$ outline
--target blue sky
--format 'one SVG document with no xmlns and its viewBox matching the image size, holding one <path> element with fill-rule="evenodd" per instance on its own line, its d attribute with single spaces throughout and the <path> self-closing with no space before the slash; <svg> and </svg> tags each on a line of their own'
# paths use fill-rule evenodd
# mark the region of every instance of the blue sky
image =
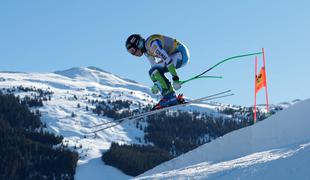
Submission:
<svg viewBox="0 0 310 180">
<path fill-rule="evenodd" d="M 148 75 L 149 64 L 145 57 L 137 58 L 127 53 L 124 47 L 124 42 L 131 33 L 139 33 L 145 37 L 152 34 L 157 33 L 177 38 L 188 46 L 191 56 L 190 63 L 179 71 L 180 79 L 186 79 L 203 71 L 221 60 L 231 56 L 260 51 L 263 46 L 266 50 L 269 103 L 276 103 L 293 100 L 297 98 L 305 99 L 310 97 L 310 83 L 308 70 L 310 66 L 309 52 L 310 48 L 310 2 L 305 0 L 295 1 L 269 1 L 265 0 L 255 1 L 215 1 L 197 0 L 193 1 L 177 0 L 138 1 L 112 0 L 93 1 L 71 0 L 62 1 L 58 0 L 29 0 L 25 1 L 9 0 L 2 0 L 0 4 L 0 71 L 51 72 L 76 67 L 96 66 L 123 77 L 129 78 L 150 86 L 152 85 Z M 213 79 L 197 80 L 184 85 L 181 92 L 190 97 L 198 97 L 228 89 L 232 89 L 236 95 L 219 101 L 223 102 L 242 105 L 252 105 L 254 98 L 254 56 L 234 61 L 228 62 L 211 71 L 208 75 L 222 75 L 224 79 Z M 258 103 L 265 103 L 263 90 L 258 96 Z"/>
</svg>

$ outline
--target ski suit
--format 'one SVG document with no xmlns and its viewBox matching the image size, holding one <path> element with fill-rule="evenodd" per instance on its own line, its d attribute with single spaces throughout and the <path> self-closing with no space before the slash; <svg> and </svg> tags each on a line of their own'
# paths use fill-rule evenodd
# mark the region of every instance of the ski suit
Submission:
<svg viewBox="0 0 310 180">
<path fill-rule="evenodd" d="M 180 68 L 186 65 L 189 61 L 189 52 L 186 46 L 176 39 L 161 35 L 155 34 L 147 38 L 145 42 L 145 48 L 146 50 L 144 54 L 148 59 L 151 65 L 149 73 L 151 80 L 155 83 L 159 83 L 162 96 L 164 96 L 172 92 L 174 93 L 174 90 L 170 82 L 165 75 L 168 71 L 173 77 L 177 76 L 176 69 Z"/>
</svg>

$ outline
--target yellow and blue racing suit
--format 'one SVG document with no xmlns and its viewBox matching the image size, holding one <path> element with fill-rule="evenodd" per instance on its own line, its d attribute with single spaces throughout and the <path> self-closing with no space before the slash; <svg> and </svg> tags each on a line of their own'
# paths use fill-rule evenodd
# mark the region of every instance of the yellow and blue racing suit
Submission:
<svg viewBox="0 0 310 180">
<path fill-rule="evenodd" d="M 151 69 L 149 70 L 149 74 L 153 82 L 159 82 L 161 87 L 161 92 L 163 96 L 170 92 L 174 92 L 170 82 L 164 74 L 170 72 L 172 76 L 177 76 L 176 69 L 180 68 L 186 65 L 189 61 L 189 52 L 186 46 L 179 41 L 173 38 L 161 35 L 155 34 L 147 38 L 145 42 L 145 48 L 146 50 L 145 55 L 148 59 L 151 65 Z"/>
</svg>

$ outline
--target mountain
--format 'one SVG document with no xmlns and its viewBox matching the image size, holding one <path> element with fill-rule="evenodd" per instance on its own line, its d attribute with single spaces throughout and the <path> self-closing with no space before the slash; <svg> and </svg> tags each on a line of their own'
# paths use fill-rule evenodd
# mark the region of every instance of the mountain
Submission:
<svg viewBox="0 0 310 180">
<path fill-rule="evenodd" d="M 226 135 L 172 160 L 164 163 L 148 171 L 141 175 L 135 179 L 219 179 L 223 180 L 228 179 L 251 179 L 255 180 L 264 179 L 310 179 L 309 167 L 310 163 L 310 133 L 309 129 L 310 125 L 309 117 L 308 113 L 310 105 L 310 99 L 297 103 L 271 117 L 252 126 L 235 131 Z"/>
<path fill-rule="evenodd" d="M 113 141 L 122 144 L 144 144 L 141 140 L 144 136 L 144 132 L 136 127 L 135 122 L 125 122 L 120 125 L 105 131 L 98 132 L 95 137 L 87 134 L 92 131 L 91 126 L 102 123 L 111 121 L 112 119 L 105 116 L 95 114 L 91 110 L 96 108 L 96 103 L 104 101 L 128 100 L 132 102 L 129 109 L 139 109 L 154 104 L 157 100 L 150 92 L 149 87 L 115 75 L 95 67 L 90 67 L 84 68 L 76 67 L 62 71 L 57 71 L 53 73 L 0 72 L 0 89 L 5 93 L 13 93 L 17 96 L 24 98 L 28 96 L 32 98 L 40 98 L 45 99 L 43 107 L 31 107 L 32 111 L 39 110 L 42 116 L 41 119 L 46 124 L 47 130 L 59 135 L 64 136 L 64 144 L 70 148 L 76 150 L 80 156 L 75 179 L 83 179 L 87 178 L 94 179 L 101 179 L 103 176 L 110 179 L 126 179 L 131 178 L 115 168 L 106 165 L 102 163 L 101 158 L 102 152 L 107 151 Z M 193 110 L 210 113 L 216 116 L 226 116 L 218 114 L 216 110 L 219 106 L 211 103 L 204 103 L 188 107 Z M 184 107 L 183 110 L 188 110 Z"/>
<path fill-rule="evenodd" d="M 97 83 L 101 85 L 116 87 L 120 87 L 134 90 L 138 90 L 147 93 L 149 93 L 149 89 L 146 87 L 134 81 L 123 78 L 120 77 L 108 72 L 101 69 L 95 67 L 91 67 L 85 68 L 84 68 L 77 67 L 62 71 L 56 71 L 55 74 L 58 74 L 69 78 L 78 81 L 93 82 Z"/>
<path fill-rule="evenodd" d="M 106 102 L 111 107 L 112 102 L 121 100 L 131 102 L 127 109 L 140 111 L 144 107 L 154 104 L 158 99 L 150 93 L 149 87 L 128 79 L 120 77 L 96 67 L 88 67 L 86 68 L 77 67 L 66 70 L 51 73 L 36 73 L 14 72 L 0 72 L 0 90 L 5 93 L 12 93 L 22 98 L 28 97 L 44 99 L 43 106 L 35 107 L 31 107 L 32 111 L 40 110 L 41 119 L 46 125 L 47 130 L 56 134 L 64 136 L 64 145 L 78 152 L 80 157 L 78 163 L 75 179 L 102 179 L 102 177 L 109 179 L 128 179 L 133 178 L 115 168 L 104 164 L 101 159 L 102 153 L 107 151 L 110 147 L 112 142 L 123 144 L 146 144 L 143 140 L 145 134 L 143 130 L 136 127 L 136 122 L 127 121 L 118 126 L 99 132 L 94 136 L 87 134 L 93 130 L 91 127 L 98 124 L 113 121 L 107 115 L 97 114 L 92 111 L 102 102 Z M 213 102 L 205 102 L 178 109 L 177 110 L 206 113 L 213 117 L 221 117 L 241 121 L 245 118 L 249 118 L 251 109 L 243 107 Z M 283 108 L 289 107 L 291 103 L 284 103 Z M 283 106 L 271 106 L 273 110 Z"/>
<path fill-rule="evenodd" d="M 154 100 L 147 86 L 119 77 L 105 71 L 92 67 L 88 68 L 73 68 L 66 70 L 53 73 L 34 73 L 12 72 L 0 72 L 0 89 L 6 93 L 12 93 L 23 98 L 27 96 L 34 97 L 40 97 L 43 93 L 43 98 L 48 100 L 44 102 L 44 106 L 30 108 L 34 111 L 38 109 L 42 115 L 41 121 L 46 124 L 47 130 L 59 135 L 64 136 L 64 144 L 70 148 L 75 150 L 79 153 L 80 157 L 77 170 L 76 179 L 85 179 L 85 177 L 92 179 L 100 179 L 104 176 L 111 179 L 127 179 L 130 177 L 115 168 L 104 165 L 101 159 L 102 152 L 108 150 L 112 142 L 117 142 L 123 144 L 141 144 L 138 140 L 143 138 L 144 132 L 136 128 L 134 122 L 126 122 L 121 125 L 102 132 L 98 132 L 95 136 L 85 136 L 94 129 L 89 128 L 97 124 L 111 121 L 113 119 L 103 116 L 99 116 L 91 111 L 97 106 L 95 102 L 121 100 L 129 100 L 135 103 L 130 106 L 133 110 L 154 103 Z"/>
</svg>

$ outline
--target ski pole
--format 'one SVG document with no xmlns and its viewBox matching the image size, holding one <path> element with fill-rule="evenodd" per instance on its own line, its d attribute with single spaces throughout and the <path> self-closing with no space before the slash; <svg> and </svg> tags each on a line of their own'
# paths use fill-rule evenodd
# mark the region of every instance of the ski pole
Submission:
<svg viewBox="0 0 310 180">
<path fill-rule="evenodd" d="M 181 84 L 183 84 L 196 79 L 200 78 L 204 78 L 204 76 L 201 76 L 210 71 L 221 64 L 225 62 L 230 60 L 239 58 L 249 56 L 258 55 L 263 53 L 261 52 L 257 52 L 255 53 L 246 54 L 235 56 L 230 57 L 223 60 L 222 60 L 205 71 L 201 73 L 200 74 L 188 79 L 184 81 L 180 81 Z"/>
</svg>

